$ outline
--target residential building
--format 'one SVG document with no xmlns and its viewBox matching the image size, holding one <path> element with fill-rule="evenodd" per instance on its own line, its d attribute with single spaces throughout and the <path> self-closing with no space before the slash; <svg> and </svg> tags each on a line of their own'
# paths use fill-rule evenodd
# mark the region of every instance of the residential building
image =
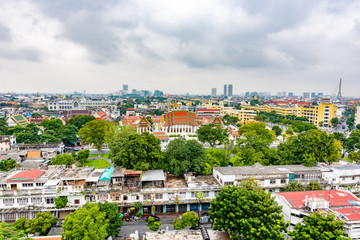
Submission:
<svg viewBox="0 0 360 240">
<path fill-rule="evenodd" d="M 297 181 L 303 184 L 307 184 L 311 181 L 321 182 L 321 172 L 318 168 L 312 167 L 306 167 L 302 165 L 283 165 L 263 166 L 257 163 L 252 166 L 236 167 L 213 167 L 213 176 L 218 182 L 221 186 L 232 185 L 238 185 L 243 181 L 249 178 L 255 178 L 263 189 L 267 191 L 277 192 L 281 191 L 287 183 Z"/>
<path fill-rule="evenodd" d="M 232 97 L 233 95 L 233 86 L 234 85 L 230 84 L 228 86 L 228 95 L 226 96 Z"/>
<path fill-rule="evenodd" d="M 239 118 L 240 122 L 243 124 L 249 123 L 254 121 L 254 119 L 257 115 L 257 113 L 255 110 L 247 109 L 240 109 L 240 110 L 232 108 L 233 107 L 222 107 L 220 110 L 220 114 L 223 116 L 227 114 L 231 116 Z"/>
<path fill-rule="evenodd" d="M 216 116 L 220 115 L 220 109 L 199 109 L 195 110 L 197 111 L 197 116 Z"/>
<path fill-rule="evenodd" d="M 357 106 L 356 109 L 355 115 L 354 126 L 358 126 L 356 125 L 360 124 L 360 106 Z"/>
<path fill-rule="evenodd" d="M 225 83 L 224 88 L 224 94 L 223 95 L 224 97 L 228 96 L 227 93 L 227 85 Z"/>
<path fill-rule="evenodd" d="M 12 145 L 16 144 L 16 137 L 12 135 L 0 135 L 0 151 L 8 151 L 10 150 Z"/>
<path fill-rule="evenodd" d="M 216 88 L 212 88 L 211 92 L 211 96 L 216 96 L 217 94 L 217 89 Z"/>
</svg>

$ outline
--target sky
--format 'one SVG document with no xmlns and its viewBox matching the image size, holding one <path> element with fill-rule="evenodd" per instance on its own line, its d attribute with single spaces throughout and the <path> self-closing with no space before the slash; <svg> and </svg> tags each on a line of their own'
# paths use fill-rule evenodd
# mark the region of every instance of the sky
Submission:
<svg viewBox="0 0 360 240">
<path fill-rule="evenodd" d="M 247 91 L 270 92 L 290 91 L 299 94 L 303 92 L 323 92 L 327 94 L 336 94 L 339 78 L 343 79 L 343 95 L 360 96 L 360 1 L 340 0 L 317 1 L 311 0 L 265 0 L 261 1 L 245 0 L 183 0 L 179 1 L 159 0 L 126 0 L 122 1 L 108 0 L 61 0 L 57 1 L 41 0 L 0 0 L 0 92 L 34 92 L 63 93 L 77 91 L 91 93 L 107 93 L 119 91 L 124 83 L 129 85 L 129 89 L 146 90 L 154 90 L 158 89 L 170 94 L 211 94 L 211 88 L 217 88 L 218 94 L 223 93 L 223 84 L 234 84 L 234 94 L 239 94 Z"/>
</svg>

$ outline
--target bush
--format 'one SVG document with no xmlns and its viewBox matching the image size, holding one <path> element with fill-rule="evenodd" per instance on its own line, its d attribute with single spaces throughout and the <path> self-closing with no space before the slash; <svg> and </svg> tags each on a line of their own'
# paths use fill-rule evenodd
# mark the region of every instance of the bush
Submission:
<svg viewBox="0 0 360 240">
<path fill-rule="evenodd" d="M 68 200 L 67 196 L 60 196 L 56 198 L 55 199 L 55 206 L 57 209 L 62 208 L 66 206 L 68 202 Z"/>
<path fill-rule="evenodd" d="M 147 226 L 148 226 L 150 230 L 155 231 L 157 231 L 162 225 L 162 223 L 160 222 L 155 222 L 154 218 L 150 216 L 148 220 Z"/>
</svg>

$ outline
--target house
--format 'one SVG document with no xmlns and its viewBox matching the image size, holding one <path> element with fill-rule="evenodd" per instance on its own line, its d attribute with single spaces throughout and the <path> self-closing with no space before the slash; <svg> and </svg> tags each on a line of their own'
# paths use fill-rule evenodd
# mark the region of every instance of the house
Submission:
<svg viewBox="0 0 360 240">
<path fill-rule="evenodd" d="M 12 135 L 0 135 L 0 151 L 8 151 L 10 150 L 12 145 L 16 144 L 16 137 Z"/>
<path fill-rule="evenodd" d="M 302 165 L 283 165 L 263 166 L 259 163 L 257 163 L 252 166 L 234 167 L 213 167 L 213 175 L 215 179 L 219 182 L 221 186 L 232 185 L 238 185 L 243 181 L 249 178 L 253 178 L 267 191 L 272 191 L 279 192 L 284 188 L 286 184 L 290 182 L 297 181 L 303 184 L 307 184 L 311 181 L 315 181 L 321 183 L 321 172 L 318 168 L 314 167 L 306 167 Z"/>
<path fill-rule="evenodd" d="M 6 121 L 9 127 L 14 127 L 18 125 L 18 126 L 25 127 L 30 123 L 28 119 L 22 115 L 12 115 L 14 116 L 10 116 L 7 120 L 8 121 Z"/>
</svg>

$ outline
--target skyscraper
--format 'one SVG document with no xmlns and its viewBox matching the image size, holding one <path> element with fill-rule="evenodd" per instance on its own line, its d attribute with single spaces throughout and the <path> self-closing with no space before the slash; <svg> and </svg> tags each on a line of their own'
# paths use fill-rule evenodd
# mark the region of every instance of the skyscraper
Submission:
<svg viewBox="0 0 360 240">
<path fill-rule="evenodd" d="M 216 88 L 212 88 L 211 92 L 211 96 L 216 96 L 217 94 L 217 89 Z"/>
<path fill-rule="evenodd" d="M 124 92 L 128 92 L 128 85 L 123 85 L 123 90 Z"/>
<path fill-rule="evenodd" d="M 234 85 L 230 84 L 228 86 L 228 96 L 233 96 L 233 86 Z"/>
<path fill-rule="evenodd" d="M 228 96 L 227 95 L 227 85 L 225 83 L 224 88 L 224 97 Z"/>
</svg>

